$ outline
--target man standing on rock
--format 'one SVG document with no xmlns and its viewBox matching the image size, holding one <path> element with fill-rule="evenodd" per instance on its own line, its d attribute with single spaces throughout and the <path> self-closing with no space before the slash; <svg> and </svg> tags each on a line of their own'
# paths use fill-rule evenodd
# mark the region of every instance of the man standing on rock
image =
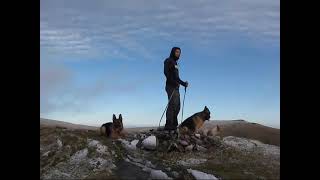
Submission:
<svg viewBox="0 0 320 180">
<path fill-rule="evenodd" d="M 170 56 L 164 62 L 164 73 L 166 77 L 166 85 L 165 89 L 167 93 L 168 97 L 169 101 L 170 100 L 166 114 L 166 122 L 164 130 L 176 130 L 178 125 L 178 121 L 177 117 L 179 113 L 180 109 L 180 97 L 179 88 L 180 84 L 186 88 L 187 86 L 188 88 L 188 82 L 186 81 L 182 81 L 179 77 L 179 73 L 177 61 L 178 61 L 181 53 L 181 49 L 178 47 L 173 47 L 171 51 Z M 170 99 L 171 96 L 171 101 Z"/>
</svg>

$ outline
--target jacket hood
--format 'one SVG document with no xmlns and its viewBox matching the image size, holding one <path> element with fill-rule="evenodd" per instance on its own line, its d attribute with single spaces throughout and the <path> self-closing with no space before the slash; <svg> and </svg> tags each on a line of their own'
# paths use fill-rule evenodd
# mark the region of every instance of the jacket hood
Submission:
<svg viewBox="0 0 320 180">
<path fill-rule="evenodd" d="M 178 48 L 179 49 L 181 53 L 181 49 L 178 47 L 174 47 L 171 49 L 170 58 L 174 58 L 172 59 L 176 60 L 180 59 L 175 57 L 175 52 Z"/>
</svg>

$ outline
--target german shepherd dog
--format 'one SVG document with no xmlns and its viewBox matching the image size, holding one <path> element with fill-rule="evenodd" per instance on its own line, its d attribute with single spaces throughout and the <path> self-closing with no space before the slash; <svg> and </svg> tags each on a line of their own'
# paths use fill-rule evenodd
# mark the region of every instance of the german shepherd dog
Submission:
<svg viewBox="0 0 320 180">
<path fill-rule="evenodd" d="M 206 105 L 204 109 L 204 110 L 200 112 L 194 114 L 185 120 L 181 123 L 178 129 L 179 129 L 179 134 L 184 134 L 189 133 L 189 134 L 197 132 L 203 125 L 205 121 L 210 119 L 210 112 Z"/>
<path fill-rule="evenodd" d="M 113 122 L 109 122 L 104 124 L 100 127 L 100 134 L 104 136 L 111 137 L 111 138 L 116 139 L 122 136 L 123 125 L 122 120 L 122 116 L 120 113 L 118 120 L 114 114 L 113 115 Z"/>
</svg>

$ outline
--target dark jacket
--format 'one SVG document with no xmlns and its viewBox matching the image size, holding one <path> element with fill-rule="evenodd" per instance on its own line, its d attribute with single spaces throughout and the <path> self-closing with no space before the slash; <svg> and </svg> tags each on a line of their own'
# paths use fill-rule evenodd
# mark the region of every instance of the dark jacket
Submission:
<svg viewBox="0 0 320 180">
<path fill-rule="evenodd" d="M 170 86 L 176 88 L 178 88 L 180 84 L 184 86 L 186 86 L 185 82 L 181 80 L 179 76 L 179 72 L 177 64 L 177 62 L 175 61 L 179 60 L 175 57 L 174 53 L 176 49 L 180 49 L 176 47 L 175 47 L 173 48 L 172 49 L 170 55 L 164 62 L 164 73 L 166 77 L 166 86 Z"/>
</svg>

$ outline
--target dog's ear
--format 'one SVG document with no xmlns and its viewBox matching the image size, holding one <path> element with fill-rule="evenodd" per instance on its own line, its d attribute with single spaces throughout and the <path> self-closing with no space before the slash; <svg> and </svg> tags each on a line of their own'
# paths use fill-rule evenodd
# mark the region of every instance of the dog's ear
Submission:
<svg viewBox="0 0 320 180">
<path fill-rule="evenodd" d="M 115 114 L 113 114 L 113 120 L 112 118 L 113 121 L 117 119 L 116 118 Z"/>
<path fill-rule="evenodd" d="M 122 121 L 122 115 L 120 114 L 119 116 L 119 120 Z"/>
<path fill-rule="evenodd" d="M 209 110 L 207 107 L 208 106 L 205 106 L 204 111 Z"/>
</svg>

